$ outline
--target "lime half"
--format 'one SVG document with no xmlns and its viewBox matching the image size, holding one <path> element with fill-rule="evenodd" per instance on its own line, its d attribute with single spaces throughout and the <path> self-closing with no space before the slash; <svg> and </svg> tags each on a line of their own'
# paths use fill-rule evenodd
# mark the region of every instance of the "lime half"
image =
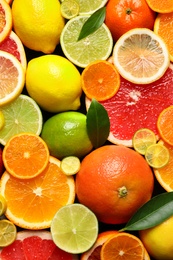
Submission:
<svg viewBox="0 0 173 260">
<path fill-rule="evenodd" d="M 102 26 L 93 33 L 84 38 L 79 41 L 78 40 L 79 35 L 83 25 L 89 17 L 87 16 L 78 16 L 68 21 L 62 31 L 60 39 L 60 43 L 64 54 L 71 62 L 80 67 L 84 68 L 90 63 L 97 60 L 106 60 L 110 55 L 112 51 L 113 45 L 113 41 L 112 36 L 107 26 L 103 22 Z"/>
<path fill-rule="evenodd" d="M 145 155 L 145 158 L 149 165 L 154 168 L 161 168 L 168 164 L 170 156 L 169 154 L 169 150 L 163 145 L 158 143 L 151 145 L 147 148 Z"/>
<path fill-rule="evenodd" d="M 63 158 L 60 164 L 60 167 L 64 174 L 69 175 L 73 175 L 77 173 L 79 171 L 80 167 L 80 161 L 78 157 L 74 156 L 69 156 L 64 158 Z"/>
<path fill-rule="evenodd" d="M 105 6 L 108 1 L 109 0 L 86 0 L 88 1 L 84 0 L 75 0 L 79 3 L 80 9 L 79 14 L 82 15 L 90 15 L 102 7 Z"/>
<path fill-rule="evenodd" d="M 36 102 L 31 98 L 25 95 L 20 95 L 17 99 L 12 102 L 1 108 L 2 114 L 3 112 L 5 122 L 4 126 L 0 131 L 0 144 L 5 145 L 8 140 L 13 136 L 20 133 L 25 132 L 31 133 L 39 135 L 41 133 L 43 121 L 42 116 L 41 110 L 40 109 Z"/>
<path fill-rule="evenodd" d="M 88 208 L 81 204 L 76 203 L 69 205 L 63 207 L 58 210 L 53 219 L 51 225 L 51 232 L 54 243 L 60 248 L 65 251 L 70 253 L 77 254 L 87 251 L 95 242 L 97 238 L 98 234 L 98 221 L 94 213 L 88 209 Z"/>
<path fill-rule="evenodd" d="M 15 241 L 17 235 L 17 231 L 16 227 L 13 223 L 8 220 L 4 219 L 0 220 L 0 247 L 5 247 L 11 244 Z"/>
<path fill-rule="evenodd" d="M 61 13 L 63 17 L 67 19 L 71 19 L 78 15 L 79 13 L 79 2 L 78 4 L 77 0 L 64 0 L 61 4 Z"/>
<path fill-rule="evenodd" d="M 5 212 L 7 208 L 7 203 L 5 198 L 0 194 L 0 216 L 2 216 Z"/>
</svg>

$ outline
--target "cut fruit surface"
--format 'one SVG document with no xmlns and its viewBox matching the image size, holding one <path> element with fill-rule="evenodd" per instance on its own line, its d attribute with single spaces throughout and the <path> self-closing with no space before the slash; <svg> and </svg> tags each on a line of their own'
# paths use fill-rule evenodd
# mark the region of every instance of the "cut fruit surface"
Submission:
<svg viewBox="0 0 173 260">
<path fill-rule="evenodd" d="M 2 216 L 5 212 L 7 207 L 7 203 L 4 197 L 0 194 L 0 216 Z"/>
<path fill-rule="evenodd" d="M 11 9 L 8 3 L 4 0 L 0 0 L 0 42 L 2 42 L 10 33 L 12 29 L 12 16 Z"/>
<path fill-rule="evenodd" d="M 15 225 L 11 222 L 9 220 L 3 219 L 1 220 L 0 221 L 0 247 L 5 247 L 13 243 L 16 238 L 17 233 L 17 229 Z"/>
<path fill-rule="evenodd" d="M 82 15 L 90 15 L 94 12 L 101 8 L 101 7 L 105 6 L 108 1 L 109 0 L 86 0 L 88 1 L 84 0 L 75 0 L 79 3 L 80 9 L 79 14 Z"/>
<path fill-rule="evenodd" d="M 159 0 L 146 0 L 146 1 L 150 8 L 156 12 L 161 13 L 168 13 L 173 12 L 173 4 L 172 0 L 165 0 L 167 1 Z"/>
<path fill-rule="evenodd" d="M 71 19 L 78 15 L 79 13 L 79 7 L 80 9 L 79 3 L 75 0 L 64 0 L 61 4 L 61 13 L 63 17 L 67 19 Z"/>
<path fill-rule="evenodd" d="M 74 156 L 66 156 L 68 157 L 64 157 L 61 162 L 60 165 L 60 167 L 64 174 L 65 173 L 67 175 L 73 175 L 75 174 L 79 171 L 80 167 L 80 161 L 78 157 Z"/>
</svg>

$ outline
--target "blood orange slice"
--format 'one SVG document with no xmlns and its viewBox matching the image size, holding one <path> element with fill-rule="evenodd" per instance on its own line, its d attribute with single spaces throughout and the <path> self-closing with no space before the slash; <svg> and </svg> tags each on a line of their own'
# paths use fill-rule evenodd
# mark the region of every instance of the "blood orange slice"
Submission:
<svg viewBox="0 0 173 260">
<path fill-rule="evenodd" d="M 108 138 L 109 141 L 116 144 L 122 144 L 126 146 L 132 147 L 132 138 L 134 134 L 138 129 L 143 128 L 148 128 L 154 132 L 158 137 L 157 121 L 158 117 L 162 110 L 169 106 L 173 104 L 173 64 L 171 64 L 163 76 L 158 80 L 154 82 L 149 84 L 139 85 L 132 83 L 122 78 L 120 87 L 117 93 L 111 98 L 105 101 L 99 102 L 104 106 L 108 113 L 110 121 L 110 134 Z M 88 109 L 91 100 L 87 100 L 86 103 Z"/>
<path fill-rule="evenodd" d="M 77 255 L 75 255 L 65 252 L 57 247 L 54 243 L 52 239 L 51 235 L 49 231 L 28 231 L 24 230 L 26 231 L 21 231 L 17 233 L 17 237 L 15 241 L 9 246 L 6 247 L 1 250 L 0 255 L 0 259 L 6 259 L 10 260 L 18 259 L 16 260 L 35 259 L 40 259 L 44 260 L 47 259 L 54 260 L 52 259 L 72 260 L 76 260 L 78 259 Z"/>
</svg>

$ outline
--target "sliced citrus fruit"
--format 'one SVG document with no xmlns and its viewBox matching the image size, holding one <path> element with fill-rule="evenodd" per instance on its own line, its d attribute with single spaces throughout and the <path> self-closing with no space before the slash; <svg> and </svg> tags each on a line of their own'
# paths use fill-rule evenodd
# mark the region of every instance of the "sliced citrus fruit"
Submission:
<svg viewBox="0 0 173 260">
<path fill-rule="evenodd" d="M 48 165 L 46 169 L 40 174 L 34 178 L 26 180 L 18 179 L 14 177 L 7 172 L 3 173 L 1 180 L 1 193 L 5 198 L 7 202 L 8 207 L 5 213 L 6 217 L 18 226 L 27 229 L 31 229 L 35 230 L 44 229 L 50 227 L 51 221 L 58 209 L 65 205 L 73 203 L 75 198 L 75 185 L 73 176 L 65 176 L 60 169 L 60 161 L 54 157 L 50 156 Z"/>
<path fill-rule="evenodd" d="M 156 136 L 154 132 L 147 128 L 144 128 L 137 130 L 134 135 L 132 141 L 133 144 L 133 148 L 138 152 L 143 155 L 145 154 L 146 150 L 150 145 L 155 144 L 157 140 Z"/>
<path fill-rule="evenodd" d="M 173 63 L 173 43 L 172 45 L 173 39 L 173 25 L 172 27 L 173 19 L 173 10 L 171 13 L 167 13 L 163 14 L 160 13 L 158 14 L 154 24 L 154 32 L 160 36 L 161 36 L 164 41 L 167 45 L 170 55 L 170 59 Z M 172 4 L 173 6 L 173 3 Z"/>
<path fill-rule="evenodd" d="M 90 15 L 102 7 L 105 6 L 108 1 L 109 0 L 96 0 L 98 1 L 89 0 L 85 1 L 87 0 L 76 0 L 79 4 L 80 5 L 80 9 L 79 14 L 82 15 Z"/>
<path fill-rule="evenodd" d="M 21 95 L 12 102 L 2 107 L 1 110 L 2 113 L 4 118 L 4 125 L 2 129 L 0 131 L 0 144 L 5 145 L 8 140 L 13 136 L 17 134 L 25 132 L 40 135 L 42 128 L 43 122 L 43 118 L 42 113 L 39 107 L 35 101 L 33 99 L 26 95 L 21 94 Z"/>
<path fill-rule="evenodd" d="M 0 43 L 0 50 L 5 51 L 14 55 L 21 63 L 25 71 L 26 69 L 27 63 L 25 49 L 24 51 L 24 47 L 19 37 L 12 31 L 11 32 L 7 37 L 6 37 L 4 41 Z"/>
<path fill-rule="evenodd" d="M 120 77 L 119 73 L 114 65 L 107 61 L 96 61 L 91 63 L 83 70 L 82 75 L 82 88 L 86 96 L 91 99 L 93 98 L 97 100 L 98 101 L 102 101 L 110 98 L 117 93 L 118 90 L 120 86 Z"/>
<path fill-rule="evenodd" d="M 106 25 L 103 23 L 101 27 L 93 33 L 84 38 L 79 41 L 78 40 L 79 35 L 82 28 L 82 27 L 89 17 L 90 16 L 78 16 L 68 21 L 62 31 L 60 39 L 60 43 L 64 54 L 71 62 L 80 67 L 84 68 L 90 63 L 93 61 L 100 60 L 106 60 L 110 55 L 112 51 L 113 43 L 112 35 Z"/>
<path fill-rule="evenodd" d="M 159 0 L 146 0 L 147 3 L 152 10 L 159 13 L 168 13 L 173 12 L 173 4 L 172 0 L 165 0 L 167 1 Z"/>
<path fill-rule="evenodd" d="M 40 174 L 47 167 L 49 159 L 49 152 L 48 148 L 46 144 L 42 139 L 42 138 L 35 134 L 29 133 L 22 133 L 15 135 L 9 139 L 5 146 L 3 150 L 3 155 L 2 153 L 4 165 L 7 171 L 12 175 L 17 178 L 24 179 L 29 179 L 34 177 Z"/>
<path fill-rule="evenodd" d="M 2 216 L 5 212 L 7 208 L 7 203 L 4 197 L 0 194 L 0 216 Z"/>
<path fill-rule="evenodd" d="M 67 19 L 71 19 L 78 15 L 79 13 L 79 2 L 78 4 L 77 0 L 64 0 L 61 4 L 61 10 L 60 8 L 62 16 Z"/>
<path fill-rule="evenodd" d="M 77 203 L 65 206 L 59 209 L 53 218 L 51 224 L 51 232 L 53 240 L 58 247 L 67 252 L 76 254 L 81 253 L 88 250 L 95 242 L 97 238 L 98 234 L 98 221 L 94 213 L 88 209 L 88 208 L 81 204 Z"/>
<path fill-rule="evenodd" d="M 1 42 L 8 36 L 12 29 L 12 16 L 11 9 L 8 3 L 4 0 L 0 0 L 0 42 Z"/>
<path fill-rule="evenodd" d="M 144 256 L 145 252 L 144 247 L 140 239 L 133 235 L 128 233 L 118 233 L 106 241 L 102 247 L 101 252 L 101 260 L 108 260 L 106 259 L 113 260 L 126 260 L 124 259 L 133 260 L 144 260 Z"/>
<path fill-rule="evenodd" d="M 173 105 L 166 108 L 159 114 L 157 122 L 157 126 L 159 134 L 164 141 L 171 145 L 173 145 Z"/>
<path fill-rule="evenodd" d="M 169 154 L 169 150 L 164 145 L 157 143 L 156 144 L 150 145 L 147 149 L 145 153 L 145 158 L 149 165 L 154 168 L 161 168 L 168 164 L 170 156 Z"/>
<path fill-rule="evenodd" d="M 10 221 L 5 219 L 1 220 L 0 221 L 0 247 L 5 247 L 13 243 L 16 238 L 17 233 L 17 229 L 15 225 Z"/>
<path fill-rule="evenodd" d="M 1 110 L 0 112 L 0 130 L 2 130 L 5 124 L 5 121 L 4 116 Z"/>
<path fill-rule="evenodd" d="M 137 28 L 130 30 L 119 38 L 115 44 L 113 51 L 113 61 L 118 70 L 122 77 L 126 79 L 131 82 L 139 84 L 146 84 L 151 83 L 161 78 L 167 69 L 170 63 L 170 58 L 167 46 L 160 36 L 156 35 L 153 31 L 146 28 Z"/>
<path fill-rule="evenodd" d="M 79 171 L 80 167 L 80 161 L 78 157 L 74 156 L 67 156 L 69 157 L 64 157 L 61 162 L 60 165 L 60 167 L 64 174 L 65 173 L 67 175 L 73 175 L 77 173 Z"/>
<path fill-rule="evenodd" d="M 4 105 L 12 101 L 19 96 L 19 95 L 22 91 L 24 87 L 25 79 L 25 75 L 24 70 L 21 64 L 15 56 L 9 53 L 4 51 L 0 51 L 0 65 L 1 63 L 0 72 L 1 76 L 0 79 L 0 106 Z"/>
</svg>

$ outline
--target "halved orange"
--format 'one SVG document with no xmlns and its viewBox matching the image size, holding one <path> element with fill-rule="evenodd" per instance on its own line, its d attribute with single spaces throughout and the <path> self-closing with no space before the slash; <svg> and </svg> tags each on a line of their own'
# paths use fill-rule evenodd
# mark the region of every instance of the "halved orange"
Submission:
<svg viewBox="0 0 173 260">
<path fill-rule="evenodd" d="M 159 0 L 146 0 L 147 3 L 152 10 L 158 13 L 169 13 L 173 11 L 173 4 L 172 0 L 165 0 L 167 1 Z"/>
<path fill-rule="evenodd" d="M 52 220 L 55 214 L 61 207 L 74 202 L 75 196 L 75 184 L 73 176 L 66 176 L 60 169 L 60 161 L 54 157 L 50 156 L 48 165 L 46 168 L 41 174 L 34 178 L 26 180 L 17 179 L 11 175 L 6 171 L 3 174 L 1 180 L 1 193 L 7 201 L 6 217 L 18 226 L 27 229 L 37 230 L 42 229 L 49 228 Z"/>
<path fill-rule="evenodd" d="M 47 167 L 49 159 L 49 150 L 46 144 L 42 139 L 42 138 L 35 134 L 29 133 L 23 133 L 15 135 L 13 137 L 9 139 L 5 146 L 3 150 L 3 155 L 2 153 L 4 165 L 7 171 L 13 176 L 20 179 L 29 179 L 34 177 L 38 175 Z"/>
<path fill-rule="evenodd" d="M 110 98 L 116 94 L 120 86 L 120 76 L 115 66 L 109 62 L 107 61 L 98 60 L 89 64 L 83 71 L 81 75 L 82 79 L 82 88 L 86 96 L 91 99 L 93 98 L 97 100 L 97 101 L 101 101 L 106 100 Z"/>
<path fill-rule="evenodd" d="M 0 0 L 0 42 L 2 42 L 9 34 L 12 29 L 12 14 L 11 9 L 8 3 L 4 0 Z"/>
</svg>

